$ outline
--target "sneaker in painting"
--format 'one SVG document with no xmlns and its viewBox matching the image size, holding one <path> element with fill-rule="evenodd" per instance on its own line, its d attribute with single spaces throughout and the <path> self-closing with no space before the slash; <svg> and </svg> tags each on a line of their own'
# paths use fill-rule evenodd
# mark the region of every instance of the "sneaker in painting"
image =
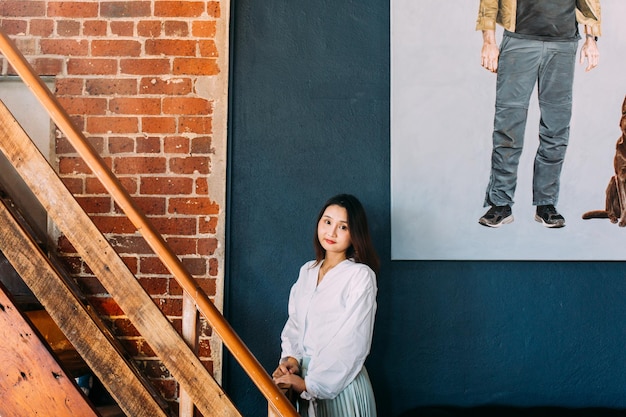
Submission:
<svg viewBox="0 0 626 417">
<path fill-rule="evenodd" d="M 565 226 L 565 220 L 563 216 L 557 212 L 556 208 L 552 205 L 539 205 L 536 210 L 535 219 L 538 222 L 542 223 L 545 227 L 552 228 L 560 228 Z"/>
<path fill-rule="evenodd" d="M 503 206 L 492 206 L 479 220 L 479 224 L 483 225 L 488 227 L 497 228 L 504 224 L 512 223 L 514 219 L 512 213 L 512 208 L 508 205 Z"/>
</svg>

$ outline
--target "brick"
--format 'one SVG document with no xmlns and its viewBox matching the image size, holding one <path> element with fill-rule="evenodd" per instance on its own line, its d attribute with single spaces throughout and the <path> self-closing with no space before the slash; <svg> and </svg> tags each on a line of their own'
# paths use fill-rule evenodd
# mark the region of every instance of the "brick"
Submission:
<svg viewBox="0 0 626 417">
<path fill-rule="evenodd" d="M 92 306 L 102 315 L 112 317 L 119 316 L 123 316 L 124 314 L 120 307 L 117 304 L 113 298 L 107 297 L 89 297 Z"/>
<path fill-rule="evenodd" d="M 80 39 L 41 39 L 40 46 L 42 54 L 50 55 L 83 56 L 88 54 L 88 41 Z"/>
<path fill-rule="evenodd" d="M 29 33 L 33 36 L 48 37 L 53 33 L 54 29 L 54 22 L 49 19 L 32 19 L 30 22 L 30 28 Z"/>
<path fill-rule="evenodd" d="M 218 242 L 216 238 L 205 238 L 201 239 L 198 239 L 198 255 L 209 256 L 214 255 L 216 250 L 218 246 Z"/>
<path fill-rule="evenodd" d="M 151 20 L 143 20 L 137 23 L 137 35 L 141 37 L 150 38 L 158 37 L 161 35 L 162 23 L 161 21 Z"/>
<path fill-rule="evenodd" d="M 78 95 L 82 94 L 84 83 L 84 79 L 76 78 L 59 78 L 55 80 L 55 93 L 57 96 L 68 95 Z"/>
<path fill-rule="evenodd" d="M 130 254 L 135 255 L 148 254 L 153 252 L 148 245 L 142 237 L 136 236 L 110 236 L 107 238 L 112 245 L 116 252 L 123 254 Z"/>
<path fill-rule="evenodd" d="M 138 133 L 138 119 L 135 117 L 125 117 L 93 116 L 87 118 L 87 131 L 92 134 L 105 133 Z"/>
<path fill-rule="evenodd" d="M 90 214 L 105 213 L 110 213 L 112 205 L 110 197 L 88 197 L 76 196 L 77 201 L 81 207 L 85 212 Z"/>
<path fill-rule="evenodd" d="M 56 31 L 58 36 L 65 37 L 79 36 L 80 34 L 81 25 L 80 22 L 72 20 L 61 20 L 57 22 L 57 29 Z"/>
<path fill-rule="evenodd" d="M 113 137 L 109 138 L 108 149 L 109 153 L 113 154 L 126 153 L 130 153 L 135 151 L 135 142 L 132 138 L 124 137 Z"/>
<path fill-rule="evenodd" d="M 89 174 L 92 172 L 81 158 L 73 158 L 65 157 L 59 159 L 59 174 L 73 174 L 75 175 L 80 174 Z"/>
<path fill-rule="evenodd" d="M 31 1 L 9 0 L 3 0 L 0 4 L 0 16 L 23 17 L 43 17 L 46 13 L 45 1 Z"/>
<path fill-rule="evenodd" d="M 209 193 L 208 186 L 208 182 L 206 178 L 207 177 L 198 177 L 200 178 L 196 178 L 194 190 L 196 194 L 201 195 L 208 195 Z"/>
<path fill-rule="evenodd" d="M 97 17 L 98 13 L 98 2 L 89 1 L 91 2 L 83 1 L 49 1 L 47 13 L 49 17 L 63 17 L 82 18 Z"/>
<path fill-rule="evenodd" d="M 88 79 L 85 84 L 87 93 L 91 95 L 126 95 L 128 96 L 137 94 L 138 88 L 136 79 L 107 79 L 99 78 L 97 79 Z"/>
<path fill-rule="evenodd" d="M 139 273 L 145 275 L 170 275 L 169 271 L 157 257 L 153 256 L 144 256 L 139 259 Z M 161 292 L 159 293 L 155 292 L 151 295 L 165 295 L 166 292 Z M 161 281 L 164 283 L 163 287 L 167 288 L 167 278 Z M 150 281 L 150 280 L 144 279 L 143 282 Z"/>
<path fill-rule="evenodd" d="M 96 37 L 97 36 L 107 36 L 107 22 L 103 20 L 90 20 L 83 23 L 83 35 L 86 36 Z"/>
<path fill-rule="evenodd" d="M 163 100 L 163 113 L 168 114 L 202 115 L 207 115 L 211 114 L 213 110 L 211 101 L 202 98 L 184 97 L 165 97 Z"/>
<path fill-rule="evenodd" d="M 118 216 L 93 216 L 92 219 L 93 222 L 100 231 L 104 234 L 131 234 L 136 232 L 136 228 L 126 217 Z"/>
<path fill-rule="evenodd" d="M 166 278 L 149 277 L 151 278 L 142 278 L 138 279 L 140 284 L 149 295 L 154 296 L 164 296 L 168 294 L 169 285 L 168 284 L 170 279 Z M 143 260 L 140 265 L 142 269 L 140 273 L 147 273 L 143 271 L 144 264 Z M 167 269 L 165 269 L 165 273 L 167 273 Z"/>
<path fill-rule="evenodd" d="M 182 264 L 186 271 L 195 276 L 205 276 L 207 269 L 206 264 L 206 260 L 203 258 L 194 257 L 192 258 L 182 258 Z"/>
<path fill-rule="evenodd" d="M 146 77 L 141 79 L 140 84 L 140 90 L 142 94 L 174 95 L 185 95 L 192 92 L 192 83 L 190 78 L 169 78 L 165 79 L 161 78 Z"/>
<path fill-rule="evenodd" d="M 209 275 L 212 277 L 217 277 L 219 269 L 218 266 L 218 260 L 214 258 L 210 258 L 212 259 L 209 259 Z"/>
<path fill-rule="evenodd" d="M 194 154 L 212 154 L 216 151 L 211 147 L 212 142 L 210 136 L 199 136 L 201 137 L 196 137 L 191 140 L 191 152 Z"/>
<path fill-rule="evenodd" d="M 165 240 L 174 253 L 180 256 L 185 255 L 197 255 L 197 238 L 193 237 L 170 237 Z"/>
<path fill-rule="evenodd" d="M 182 314 L 182 299 L 178 298 L 177 299 L 171 298 L 159 298 L 154 300 L 165 315 L 170 316 L 180 317 Z"/>
<path fill-rule="evenodd" d="M 164 152 L 167 154 L 179 153 L 188 154 L 190 151 L 190 142 L 189 138 L 182 136 L 169 136 L 164 139 Z"/>
<path fill-rule="evenodd" d="M 109 109 L 112 113 L 117 114 L 155 115 L 161 113 L 161 100 L 157 98 L 145 98 L 125 97 L 123 98 L 115 98 L 110 100 L 109 105 Z"/>
<path fill-rule="evenodd" d="M 72 96 L 58 97 L 58 101 L 67 112 L 69 114 L 101 115 L 106 114 L 107 104 L 107 100 L 103 98 L 87 98 Z"/>
<path fill-rule="evenodd" d="M 197 223 L 195 218 L 181 217 L 156 217 L 151 219 L 152 223 L 159 232 L 160 234 L 165 235 L 190 236 L 197 234 Z"/>
<path fill-rule="evenodd" d="M 220 74 L 220 71 L 216 59 L 210 58 L 175 58 L 173 65 L 173 75 L 192 75 L 207 76 Z"/>
<path fill-rule="evenodd" d="M 203 117 L 183 116 L 178 118 L 178 132 L 185 132 L 201 134 L 208 134 L 212 133 L 212 117 Z"/>
<path fill-rule="evenodd" d="M 158 391 L 163 398 L 167 400 L 168 399 L 174 400 L 177 396 L 177 392 L 178 392 L 177 388 L 178 386 L 175 380 L 169 380 L 159 379 L 157 380 L 151 380 L 152 383 Z"/>
<path fill-rule="evenodd" d="M 35 38 L 31 37 L 25 37 L 22 36 L 14 38 L 14 42 L 18 50 L 24 55 L 34 55 L 36 51 L 37 46 L 37 42 Z"/>
<path fill-rule="evenodd" d="M 192 31 L 191 29 L 192 36 L 202 38 L 212 38 L 216 36 L 217 28 L 217 22 L 210 20 L 198 20 L 192 22 Z"/>
<path fill-rule="evenodd" d="M 121 174 L 148 174 L 165 173 L 166 169 L 166 159 L 161 157 L 143 157 L 140 156 L 136 157 L 120 157 L 115 159 L 115 163 L 114 172 Z"/>
<path fill-rule="evenodd" d="M 213 216 L 206 216 L 201 219 L 200 220 L 199 228 L 199 232 L 203 234 L 215 234 L 217 230 L 218 222 L 218 218 Z"/>
<path fill-rule="evenodd" d="M 141 179 L 140 192 L 143 195 L 186 195 L 191 194 L 192 191 L 193 179 L 188 177 L 145 177 Z"/>
<path fill-rule="evenodd" d="M 204 2 L 198 1 L 163 1 L 155 0 L 155 8 L 154 15 L 160 17 L 199 17 L 205 12 L 205 6 Z"/>
<path fill-rule="evenodd" d="M 96 58 L 92 59 L 79 59 L 69 59 L 67 65 L 67 71 L 69 75 L 112 75 L 117 73 L 117 61 L 114 59 L 100 59 Z"/>
<path fill-rule="evenodd" d="M 120 70 L 122 74 L 145 75 L 158 75 L 170 73 L 170 63 L 169 59 L 163 58 L 159 58 L 147 59 L 140 58 L 136 59 L 120 59 Z"/>
<path fill-rule="evenodd" d="M 150 154 L 161 153 L 161 139 L 158 137 L 138 137 L 136 140 L 136 152 L 140 154 Z"/>
<path fill-rule="evenodd" d="M 146 17 L 151 15 L 151 1 L 101 1 L 100 4 L 100 16 L 107 18 L 141 17 Z"/>
<path fill-rule="evenodd" d="M 201 339 L 199 342 L 198 347 L 198 351 L 197 355 L 200 357 L 210 357 L 212 353 L 211 351 L 211 347 L 210 340 L 205 339 Z"/>
<path fill-rule="evenodd" d="M 146 197 L 143 196 L 139 197 L 134 197 L 133 202 L 142 212 L 149 216 L 162 215 L 166 215 L 166 199 L 161 197 Z M 122 210 L 116 206 L 116 212 L 122 213 Z"/>
<path fill-rule="evenodd" d="M 0 22 L 0 26 L 6 35 L 25 35 L 27 31 L 28 26 L 28 22 L 25 20 L 20 20 L 2 19 Z"/>
<path fill-rule="evenodd" d="M 61 178 L 66 188 L 73 194 L 80 194 L 84 192 L 84 182 L 82 178 L 72 177 L 63 177 L 65 178 Z"/>
<path fill-rule="evenodd" d="M 219 55 L 217 47 L 214 41 L 212 40 L 202 40 L 204 41 L 199 41 L 199 46 L 200 56 L 205 57 L 218 57 Z"/>
<path fill-rule="evenodd" d="M 177 123 L 175 117 L 143 117 L 141 120 L 141 132 L 149 134 L 155 134 L 162 133 L 160 134 L 175 133 L 176 131 Z"/>
<path fill-rule="evenodd" d="M 141 44 L 135 40 L 93 40 L 91 43 L 91 52 L 92 56 L 113 56 L 118 57 L 129 56 L 138 57 L 141 53 Z"/>
<path fill-rule="evenodd" d="M 216 1 L 210 1 L 208 2 L 207 3 L 207 13 L 210 17 L 217 18 L 221 17 L 221 15 L 220 2 Z"/>
<path fill-rule="evenodd" d="M 201 289 L 209 296 L 214 296 L 216 291 L 216 284 L 215 279 L 211 278 L 196 278 L 196 282 Z M 210 336 L 212 331 L 209 326 L 203 326 L 203 332 L 205 336 Z"/>
<path fill-rule="evenodd" d="M 55 153 L 59 155 L 70 154 L 76 154 L 76 151 L 69 141 L 68 141 L 66 137 L 58 137 L 60 138 L 56 138 L 55 147 Z"/>
<path fill-rule="evenodd" d="M 214 363 L 210 360 L 201 360 L 202 364 L 211 375 L 214 375 L 213 364 Z"/>
<path fill-rule="evenodd" d="M 65 236 L 61 236 L 58 240 L 57 245 L 57 249 L 58 249 L 60 253 L 67 254 L 76 254 L 77 252 L 70 241 Z"/>
<path fill-rule="evenodd" d="M 98 178 L 94 177 L 85 178 L 85 194 L 110 194 L 104 187 Z M 137 192 L 137 181 L 135 178 L 121 177 L 117 178 L 127 192 L 131 195 Z M 121 211 L 117 211 L 118 213 Z"/>
<path fill-rule="evenodd" d="M 189 27 L 188 22 L 184 21 L 180 21 L 176 20 L 177 21 L 165 21 L 163 26 L 165 32 L 165 36 L 172 37 L 187 37 L 189 33 Z"/>
<path fill-rule="evenodd" d="M 175 214 L 204 215 L 217 215 L 220 209 L 219 204 L 216 203 L 209 198 L 204 197 L 190 198 L 170 198 L 168 208 L 168 213 Z"/>
<path fill-rule="evenodd" d="M 147 39 L 145 42 L 145 53 L 148 55 L 182 56 L 196 56 L 196 48 L 197 42 L 193 40 L 173 39 Z"/>
<path fill-rule="evenodd" d="M 134 21 L 112 21 L 109 23 L 110 29 L 112 34 L 118 36 L 134 36 Z"/>
<path fill-rule="evenodd" d="M 64 64 L 64 60 L 61 58 L 56 59 L 54 58 L 31 58 L 27 60 L 37 75 L 41 76 L 48 75 L 55 76 L 59 74 L 63 73 Z M 16 74 L 12 68 L 7 72 L 10 74 Z"/>
<path fill-rule="evenodd" d="M 171 157 L 169 165 L 170 171 L 176 174 L 209 174 L 210 170 L 210 159 L 206 157 Z"/>
</svg>

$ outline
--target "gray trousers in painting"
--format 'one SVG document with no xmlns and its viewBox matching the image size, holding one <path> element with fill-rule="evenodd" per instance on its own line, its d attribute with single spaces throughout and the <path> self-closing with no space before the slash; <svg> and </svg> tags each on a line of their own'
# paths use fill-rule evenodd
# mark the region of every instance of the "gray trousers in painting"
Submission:
<svg viewBox="0 0 626 417">
<path fill-rule="evenodd" d="M 491 167 L 490 178 L 486 193 L 485 206 L 493 205 L 500 206 L 513 204 L 517 178 L 518 165 L 523 146 L 529 101 L 533 88 L 537 85 L 538 99 L 541 116 L 539 131 L 539 143 L 534 162 L 533 185 L 533 205 L 557 204 L 561 171 L 569 139 L 574 71 L 578 41 L 549 42 L 504 36 L 501 43 L 498 67 Z"/>
</svg>

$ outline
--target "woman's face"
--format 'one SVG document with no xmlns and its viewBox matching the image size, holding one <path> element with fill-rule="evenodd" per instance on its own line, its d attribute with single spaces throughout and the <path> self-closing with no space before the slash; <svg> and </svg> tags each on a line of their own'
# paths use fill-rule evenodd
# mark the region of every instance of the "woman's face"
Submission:
<svg viewBox="0 0 626 417">
<path fill-rule="evenodd" d="M 318 238 L 321 245 L 326 251 L 327 256 L 331 253 L 344 253 L 352 245 L 348 221 L 347 210 L 343 207 L 336 205 L 330 205 L 325 210 L 318 223 L 317 232 Z"/>
</svg>

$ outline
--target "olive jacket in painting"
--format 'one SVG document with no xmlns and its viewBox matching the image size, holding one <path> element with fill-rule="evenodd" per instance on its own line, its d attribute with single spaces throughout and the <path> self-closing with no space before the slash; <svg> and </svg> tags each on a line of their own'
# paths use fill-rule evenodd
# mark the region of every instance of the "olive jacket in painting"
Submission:
<svg viewBox="0 0 626 417">
<path fill-rule="evenodd" d="M 495 30 L 496 23 L 501 25 L 505 29 L 511 32 L 515 32 L 517 0 L 480 0 L 479 13 L 476 26 L 476 30 Z M 576 0 L 576 15 L 578 23 L 588 26 L 591 30 L 592 35 L 597 36 L 601 36 L 601 13 L 600 0 Z"/>
</svg>

